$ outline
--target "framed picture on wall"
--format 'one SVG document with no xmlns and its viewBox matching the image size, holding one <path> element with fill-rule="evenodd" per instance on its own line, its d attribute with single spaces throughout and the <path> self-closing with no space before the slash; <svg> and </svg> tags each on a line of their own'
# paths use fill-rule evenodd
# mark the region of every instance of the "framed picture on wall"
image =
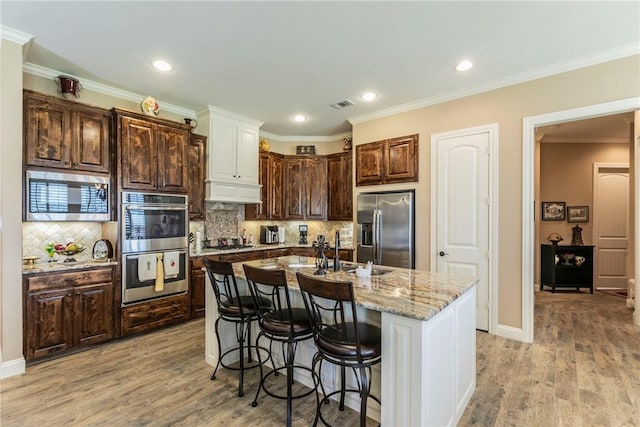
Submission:
<svg viewBox="0 0 640 427">
<path fill-rule="evenodd" d="M 542 221 L 565 221 L 565 210 L 566 202 L 542 202 Z"/>
<path fill-rule="evenodd" d="M 589 206 L 567 206 L 567 223 L 584 223 L 589 222 Z"/>
</svg>

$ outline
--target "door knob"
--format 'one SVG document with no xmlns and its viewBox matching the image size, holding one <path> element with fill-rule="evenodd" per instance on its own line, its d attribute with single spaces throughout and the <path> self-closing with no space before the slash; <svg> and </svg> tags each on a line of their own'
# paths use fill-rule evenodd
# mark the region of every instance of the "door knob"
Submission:
<svg viewBox="0 0 640 427">
<path fill-rule="evenodd" d="M 445 251 L 440 251 L 439 253 L 439 257 L 440 255 L 441 257 L 449 254 L 444 252 Z"/>
</svg>

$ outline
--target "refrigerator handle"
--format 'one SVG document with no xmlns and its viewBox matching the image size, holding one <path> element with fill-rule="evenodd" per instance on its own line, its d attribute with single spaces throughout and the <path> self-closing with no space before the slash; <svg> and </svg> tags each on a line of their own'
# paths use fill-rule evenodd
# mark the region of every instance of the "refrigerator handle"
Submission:
<svg viewBox="0 0 640 427">
<path fill-rule="evenodd" d="M 381 260 L 380 259 L 380 248 L 381 250 L 380 241 L 380 210 L 376 209 L 374 210 L 373 221 L 373 264 L 379 265 Z"/>
</svg>

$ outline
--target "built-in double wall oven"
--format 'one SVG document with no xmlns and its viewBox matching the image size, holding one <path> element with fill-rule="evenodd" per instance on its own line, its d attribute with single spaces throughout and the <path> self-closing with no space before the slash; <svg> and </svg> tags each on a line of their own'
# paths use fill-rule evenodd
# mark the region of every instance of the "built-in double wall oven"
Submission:
<svg viewBox="0 0 640 427">
<path fill-rule="evenodd" d="M 170 194 L 123 192 L 121 196 L 121 212 L 120 221 L 121 225 L 122 271 L 122 305 L 188 292 L 188 201 L 187 196 Z"/>
</svg>

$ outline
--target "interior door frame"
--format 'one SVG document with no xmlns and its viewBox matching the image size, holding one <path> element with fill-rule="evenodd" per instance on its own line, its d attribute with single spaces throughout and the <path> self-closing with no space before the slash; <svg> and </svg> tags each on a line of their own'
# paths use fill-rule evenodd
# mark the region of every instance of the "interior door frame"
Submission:
<svg viewBox="0 0 640 427">
<path fill-rule="evenodd" d="M 535 129 L 537 127 L 639 110 L 640 110 L 640 96 L 616 101 L 523 118 L 522 184 L 522 275 L 521 280 L 522 290 L 522 317 L 521 321 L 522 327 L 520 331 L 514 329 L 512 337 L 519 340 L 530 343 L 534 341 L 534 302 L 535 232 L 535 214 L 536 210 L 535 197 L 535 177 L 537 172 L 535 168 L 535 150 L 536 146 Z M 635 251 L 637 260 L 640 252 L 640 240 L 635 238 Z M 640 198 L 636 198 L 634 207 L 636 216 L 640 208 Z M 638 168 L 639 154 L 636 150 L 634 168 Z"/>
<path fill-rule="evenodd" d="M 489 189 L 488 260 L 488 294 L 489 328 L 488 333 L 495 334 L 498 323 L 498 256 L 499 238 L 498 179 L 499 161 L 498 157 L 499 127 L 498 122 L 484 125 L 441 133 L 431 135 L 430 170 L 431 168 L 430 187 L 430 265 L 433 271 L 437 263 L 437 204 L 437 175 L 438 171 L 437 152 L 437 140 L 446 139 L 484 133 L 489 133 Z"/>
</svg>

